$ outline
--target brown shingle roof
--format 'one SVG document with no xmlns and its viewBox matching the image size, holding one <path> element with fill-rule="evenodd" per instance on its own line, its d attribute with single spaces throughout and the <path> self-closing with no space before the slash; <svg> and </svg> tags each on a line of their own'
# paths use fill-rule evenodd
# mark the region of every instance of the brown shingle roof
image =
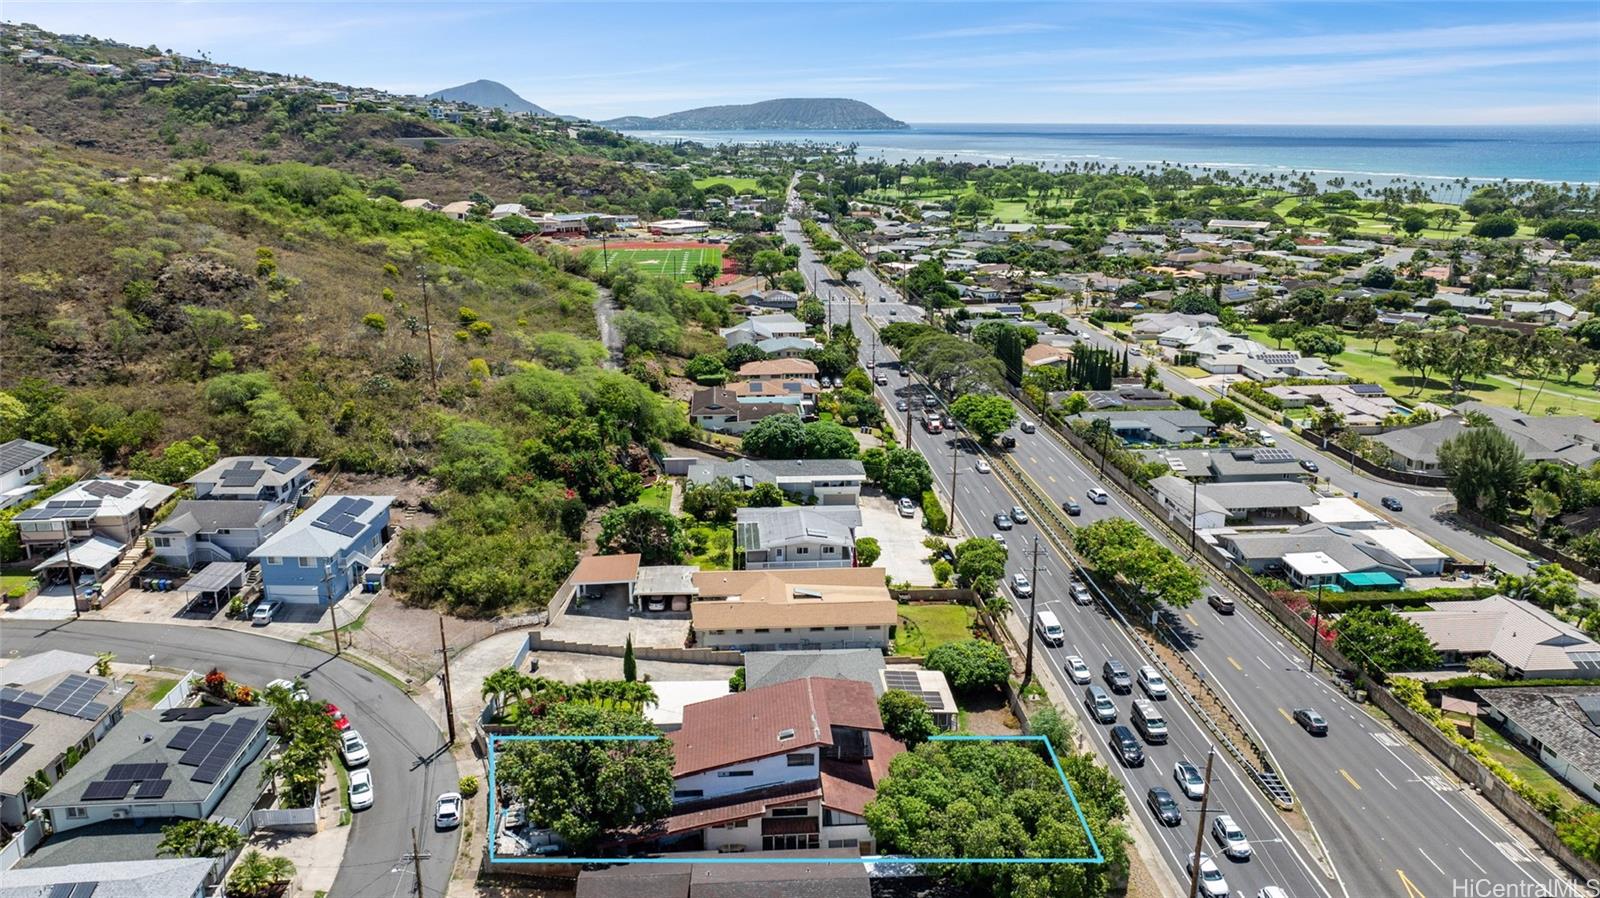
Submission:
<svg viewBox="0 0 1600 898">
<path fill-rule="evenodd" d="M 747 362 L 738 369 L 738 376 L 744 378 L 761 376 L 814 377 L 818 374 L 818 366 L 808 359 L 798 358 L 774 359 Z"/>
<path fill-rule="evenodd" d="M 637 577 L 641 556 L 637 554 L 587 556 L 581 559 L 570 576 L 571 582 L 578 585 L 589 584 L 607 584 L 634 581 Z"/>
<path fill-rule="evenodd" d="M 882 724 L 871 685 L 855 681 L 806 678 L 684 706 L 682 728 L 668 735 L 674 746 L 676 777 L 815 746 L 832 744 L 831 726 L 882 731 Z M 778 738 L 789 730 L 794 733 L 786 738 Z"/>
</svg>

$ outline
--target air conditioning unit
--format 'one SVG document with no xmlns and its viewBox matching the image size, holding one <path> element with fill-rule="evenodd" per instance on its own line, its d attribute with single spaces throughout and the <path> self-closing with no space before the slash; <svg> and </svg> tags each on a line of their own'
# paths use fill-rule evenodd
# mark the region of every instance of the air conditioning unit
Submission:
<svg viewBox="0 0 1600 898">
<path fill-rule="evenodd" d="M 112 819 L 124 819 L 128 817 L 130 812 L 125 808 L 120 808 L 113 811 L 112 816 L 111 814 Z"/>
</svg>

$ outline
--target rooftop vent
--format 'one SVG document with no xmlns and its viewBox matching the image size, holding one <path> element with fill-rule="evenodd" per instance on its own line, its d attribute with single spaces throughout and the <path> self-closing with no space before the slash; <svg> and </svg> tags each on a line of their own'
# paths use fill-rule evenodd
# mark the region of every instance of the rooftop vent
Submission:
<svg viewBox="0 0 1600 898">
<path fill-rule="evenodd" d="M 786 741 L 795 738 L 796 732 L 793 728 L 789 728 L 780 731 L 778 734 L 778 741 Z"/>
</svg>

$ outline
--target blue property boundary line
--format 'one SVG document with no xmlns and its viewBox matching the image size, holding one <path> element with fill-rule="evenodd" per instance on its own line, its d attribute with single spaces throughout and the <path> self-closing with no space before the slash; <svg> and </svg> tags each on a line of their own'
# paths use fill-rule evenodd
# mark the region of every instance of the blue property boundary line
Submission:
<svg viewBox="0 0 1600 898">
<path fill-rule="evenodd" d="M 1093 856 L 1072 858 L 922 858 L 899 855 L 876 855 L 853 858 L 764 858 L 757 852 L 737 856 L 687 857 L 671 856 L 639 858 L 627 857 L 501 857 L 496 852 L 499 812 L 496 782 L 497 742 L 520 742 L 589 741 L 602 742 L 649 742 L 659 740 L 660 736 L 595 735 L 489 735 L 488 740 L 488 787 L 489 823 L 486 833 L 490 863 L 555 864 L 847 864 L 881 863 L 922 864 L 1100 864 L 1106 861 L 1049 739 L 1041 735 L 934 735 L 929 742 L 1042 742 L 1093 852 Z"/>
</svg>

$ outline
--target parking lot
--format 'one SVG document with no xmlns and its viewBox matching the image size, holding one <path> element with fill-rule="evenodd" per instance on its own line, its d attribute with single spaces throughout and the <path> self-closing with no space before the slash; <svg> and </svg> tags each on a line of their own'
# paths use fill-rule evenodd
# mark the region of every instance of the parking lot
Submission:
<svg viewBox="0 0 1600 898">
<path fill-rule="evenodd" d="M 921 542 L 930 535 L 923 529 L 921 509 L 917 509 L 911 518 L 901 517 L 892 499 L 879 493 L 862 493 L 859 505 L 863 523 L 857 531 L 857 538 L 870 537 L 878 540 L 882 551 L 876 565 L 885 569 L 892 580 L 899 582 L 908 582 L 914 586 L 931 586 L 934 582 L 932 571 L 926 559 L 930 552 Z"/>
</svg>

